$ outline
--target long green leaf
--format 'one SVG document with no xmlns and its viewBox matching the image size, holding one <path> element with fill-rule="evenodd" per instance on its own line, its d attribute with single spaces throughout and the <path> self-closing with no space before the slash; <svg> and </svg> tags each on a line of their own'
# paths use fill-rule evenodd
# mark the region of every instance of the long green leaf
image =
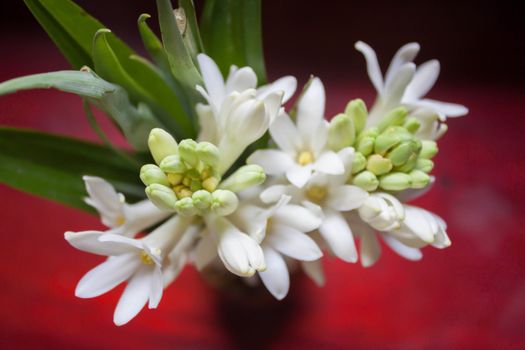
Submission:
<svg viewBox="0 0 525 350">
<path fill-rule="evenodd" d="M 62 91 L 76 94 L 86 98 L 110 115 L 123 132 L 126 138 L 136 150 L 147 151 L 147 140 L 150 130 L 155 127 L 163 127 L 152 114 L 148 107 L 140 102 L 137 108 L 130 103 L 126 91 L 121 88 L 102 79 L 91 71 L 59 71 L 16 78 L 0 84 L 0 95 L 12 93 L 21 90 L 40 88 L 55 88 Z"/>
<path fill-rule="evenodd" d="M 204 48 L 202 42 L 196 16 L 193 0 L 179 0 L 179 4 L 178 15 L 183 14 L 183 31 L 182 36 L 186 46 L 195 64 L 197 64 L 196 55 L 204 51 Z"/>
<path fill-rule="evenodd" d="M 0 127 L 0 182 L 23 191 L 59 202 L 70 206 L 92 211 L 82 200 L 86 195 L 82 179 L 83 175 L 99 176 L 109 181 L 121 192 L 126 196 L 127 200 L 133 202 L 144 198 L 144 187 L 140 184 L 138 167 L 134 167 L 106 147 L 95 144 L 64 137 L 27 130 Z"/>
<path fill-rule="evenodd" d="M 91 56 L 92 41 L 95 34 L 98 30 L 105 27 L 104 25 L 90 15 L 71 0 L 24 0 L 25 4 L 30 10 L 73 67 L 78 69 L 85 65 L 93 67 L 93 62 Z M 120 55 L 128 56 L 134 53 L 126 44 L 116 37 L 111 37 L 110 43 L 116 52 Z"/>
</svg>

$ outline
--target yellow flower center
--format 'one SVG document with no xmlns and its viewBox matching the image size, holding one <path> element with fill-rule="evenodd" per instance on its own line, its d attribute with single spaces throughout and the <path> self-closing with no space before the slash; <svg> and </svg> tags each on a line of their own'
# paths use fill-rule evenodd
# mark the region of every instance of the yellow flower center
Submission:
<svg viewBox="0 0 525 350">
<path fill-rule="evenodd" d="M 117 220 L 117 225 L 120 226 L 124 225 L 125 223 L 125 219 L 123 215 L 121 215 L 117 218 L 116 222 Z"/>
<path fill-rule="evenodd" d="M 141 262 L 146 265 L 152 265 L 154 262 L 152 258 L 144 251 L 142 251 L 140 255 Z"/>
<path fill-rule="evenodd" d="M 325 187 L 319 186 L 312 186 L 307 189 L 306 194 L 307 198 L 311 200 L 312 202 L 319 203 L 326 197 L 327 192 Z"/>
<path fill-rule="evenodd" d="M 314 157 L 312 153 L 309 151 L 301 151 L 298 156 L 297 158 L 297 162 L 302 166 L 304 166 L 313 162 L 314 161 Z"/>
</svg>

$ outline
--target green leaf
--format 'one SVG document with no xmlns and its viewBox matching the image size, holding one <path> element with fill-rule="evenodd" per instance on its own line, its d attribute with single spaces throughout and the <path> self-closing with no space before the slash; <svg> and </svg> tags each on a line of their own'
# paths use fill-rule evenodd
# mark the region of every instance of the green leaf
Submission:
<svg viewBox="0 0 525 350">
<path fill-rule="evenodd" d="M 248 65 L 253 68 L 257 75 L 259 84 L 265 84 L 266 78 L 262 41 L 261 24 L 261 0 L 206 0 L 201 20 L 201 33 L 205 50 L 218 64 L 224 76 L 228 74 L 231 65 L 236 65 L 240 67 Z"/>
<path fill-rule="evenodd" d="M 93 67 L 93 62 L 91 56 L 92 41 L 94 36 L 97 31 L 105 26 L 86 12 L 80 7 L 70 0 L 24 0 L 26 5 L 45 30 L 74 68 L 78 69 L 85 65 Z M 128 56 L 134 53 L 126 44 L 116 37 L 112 37 L 109 42 L 118 55 Z"/>
<path fill-rule="evenodd" d="M 37 74 L 13 79 L 0 84 L 0 95 L 12 93 L 17 91 L 38 88 L 55 88 L 62 91 L 76 94 L 87 98 L 98 107 L 106 112 L 117 124 L 133 147 L 138 150 L 148 150 L 147 141 L 149 133 L 153 127 L 163 127 L 155 118 L 147 106 L 141 103 L 136 107 L 130 103 L 128 96 L 125 90 L 100 78 L 93 71 L 59 71 L 49 73 Z"/>
<path fill-rule="evenodd" d="M 86 195 L 82 175 L 100 176 L 113 184 L 119 192 L 123 193 L 128 201 L 133 202 L 144 198 L 144 188 L 139 179 L 139 168 L 131 165 L 108 148 L 95 144 L 64 137 L 32 131 L 19 129 L 0 127 L 0 182 L 20 190 L 85 210 L 94 211 L 82 201 Z"/>
<path fill-rule="evenodd" d="M 197 63 L 196 55 L 204 51 L 202 41 L 201 39 L 194 6 L 193 0 L 179 0 L 179 9 L 176 10 L 178 15 L 182 16 L 181 24 L 183 28 L 182 35 L 185 45 L 193 60 L 196 65 Z"/>
</svg>

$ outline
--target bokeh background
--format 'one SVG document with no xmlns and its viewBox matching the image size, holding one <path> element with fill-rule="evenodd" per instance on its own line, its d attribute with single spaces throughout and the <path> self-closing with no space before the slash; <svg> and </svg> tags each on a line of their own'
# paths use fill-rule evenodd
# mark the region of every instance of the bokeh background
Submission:
<svg viewBox="0 0 525 350">
<path fill-rule="evenodd" d="M 523 140 L 525 117 L 523 2 L 439 1 L 263 1 L 264 42 L 270 79 L 293 73 L 303 84 L 311 73 L 321 77 L 328 91 L 328 118 L 341 110 L 349 99 L 361 97 L 371 105 L 374 95 L 362 56 L 352 48 L 355 40 L 364 40 L 376 49 L 384 69 L 397 48 L 408 41 L 418 41 L 423 47 L 417 62 L 437 57 L 442 63 L 442 75 L 429 97 L 464 104 L 470 108 L 470 115 L 449 121 L 449 131 L 441 141 L 435 170 L 438 180 L 432 191 L 416 203 L 445 217 L 453 244 L 446 250 L 425 249 L 423 261 L 416 263 L 406 261 L 384 248 L 380 263 L 368 269 L 327 258 L 324 265 L 328 282 L 322 290 L 300 275 L 294 279 L 289 296 L 284 302 L 236 303 L 208 287 L 193 269 L 188 268 L 167 291 L 158 310 L 145 310 L 130 324 L 119 329 L 112 324 L 112 313 L 122 287 L 95 300 L 75 299 L 74 288 L 78 279 L 101 259 L 74 250 L 63 241 L 63 231 L 102 228 L 96 217 L 0 186 L 0 349 L 112 349 L 116 348 L 167 349 L 320 349 L 525 349 L 525 216 L 523 211 L 525 159 Z M 0 81 L 22 75 L 69 68 L 66 62 L 20 0 L 0 2 Z M 33 91 L 0 98 L 0 123 L 97 140 L 84 117 L 79 98 L 54 91 Z M 77 0 L 81 5 L 142 53 L 135 24 L 140 12 L 156 13 L 153 0 L 127 1 Z M 108 122 L 101 121 L 111 135 L 118 137 Z"/>
</svg>

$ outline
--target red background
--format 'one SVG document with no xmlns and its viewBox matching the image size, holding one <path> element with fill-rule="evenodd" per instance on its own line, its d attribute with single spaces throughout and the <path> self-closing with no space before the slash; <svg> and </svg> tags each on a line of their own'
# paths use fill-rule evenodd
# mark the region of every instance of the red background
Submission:
<svg viewBox="0 0 525 350">
<path fill-rule="evenodd" d="M 469 116 L 449 121 L 449 133 L 441 140 L 436 169 L 438 184 L 418 204 L 441 215 L 448 221 L 452 246 L 445 250 L 425 249 L 422 262 L 408 262 L 385 249 L 377 266 L 367 269 L 328 258 L 325 262 L 327 284 L 322 290 L 305 278 L 294 279 L 289 296 L 282 302 L 272 302 L 261 307 L 233 304 L 206 285 L 191 267 L 167 290 L 158 310 L 145 310 L 128 325 L 117 329 L 112 323 L 112 313 L 122 288 L 92 301 L 74 298 L 74 287 L 81 276 L 102 259 L 73 250 L 63 239 L 63 231 L 102 228 L 96 217 L 0 186 L 0 297 L 0 348 L 106 349 L 115 348 L 201 349 L 230 348 L 280 348 L 493 349 L 525 349 L 525 277 L 524 262 L 525 240 L 523 207 L 525 159 L 522 134 L 525 129 L 523 77 L 523 42 L 516 23 L 521 9 L 511 4 L 486 5 L 440 2 L 366 5 L 360 2 L 333 2 L 330 6 L 281 1 L 265 3 L 265 38 L 270 78 L 290 71 L 303 83 L 311 72 L 322 76 L 327 88 L 329 117 L 341 110 L 350 98 L 362 97 L 371 104 L 374 94 L 366 78 L 363 58 L 351 48 L 355 40 L 364 39 L 376 48 L 384 65 L 398 46 L 413 39 L 422 42 L 422 59 L 437 57 L 443 62 L 443 75 L 430 97 L 464 104 L 470 108 Z M 21 3 L 12 3 L 2 10 L 0 81 L 21 75 L 68 68 L 67 64 Z M 33 91 L 0 98 L 0 124 L 31 128 L 97 140 L 83 116 L 79 98 L 52 91 Z M 136 43 L 135 18 L 146 9 L 153 13 L 151 1 L 124 2 L 82 1 L 82 5 L 128 39 Z"/>
</svg>

